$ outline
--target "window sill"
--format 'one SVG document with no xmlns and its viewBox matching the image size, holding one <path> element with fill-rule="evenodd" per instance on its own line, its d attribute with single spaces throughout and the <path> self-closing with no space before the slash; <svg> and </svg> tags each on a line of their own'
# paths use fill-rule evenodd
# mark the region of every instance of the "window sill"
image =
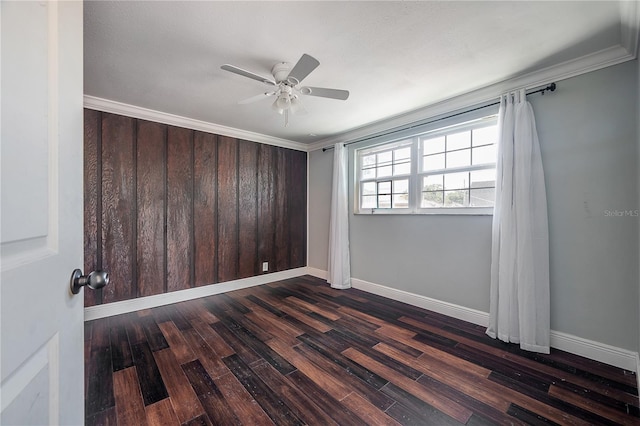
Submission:
<svg viewBox="0 0 640 426">
<path fill-rule="evenodd" d="M 493 207 L 479 207 L 477 208 L 434 208 L 413 210 L 411 209 L 371 209 L 356 211 L 353 213 L 356 215 L 367 215 L 371 216 L 376 215 L 439 215 L 456 216 L 460 215 L 465 216 L 493 216 Z"/>
</svg>

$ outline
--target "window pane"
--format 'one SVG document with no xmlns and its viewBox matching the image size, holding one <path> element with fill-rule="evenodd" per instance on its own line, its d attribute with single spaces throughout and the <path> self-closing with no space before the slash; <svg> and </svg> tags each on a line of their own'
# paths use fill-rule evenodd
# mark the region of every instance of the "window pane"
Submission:
<svg viewBox="0 0 640 426">
<path fill-rule="evenodd" d="M 495 188 L 485 188 L 481 189 L 471 189 L 470 194 L 471 192 L 470 201 L 470 206 L 477 207 L 493 207 L 495 200 Z"/>
<path fill-rule="evenodd" d="M 445 136 L 429 139 L 423 141 L 423 154 L 425 155 L 444 152 L 445 150 Z"/>
<path fill-rule="evenodd" d="M 376 193 L 376 183 L 374 182 L 367 182 L 362 185 L 362 195 L 375 195 Z"/>
<path fill-rule="evenodd" d="M 395 164 L 393 167 L 393 172 L 394 176 L 396 175 L 400 175 L 409 174 L 411 171 L 411 164 L 409 163 L 401 163 L 399 164 Z"/>
<path fill-rule="evenodd" d="M 393 208 L 407 208 L 409 207 L 408 198 L 408 194 L 393 194 Z"/>
<path fill-rule="evenodd" d="M 442 191 L 429 191 L 422 193 L 422 199 L 421 206 L 422 208 L 439 207 L 443 207 L 443 200 L 444 200 Z"/>
<path fill-rule="evenodd" d="M 459 173 L 452 173 L 444 175 L 445 188 L 446 190 L 459 189 L 463 189 L 468 188 L 469 184 L 469 172 L 463 172 Z"/>
<path fill-rule="evenodd" d="M 376 170 L 378 170 L 377 175 L 378 178 L 383 177 L 388 177 L 392 175 L 392 166 L 390 165 L 388 166 L 380 167 Z"/>
<path fill-rule="evenodd" d="M 466 207 L 469 203 L 468 196 L 469 190 L 459 190 L 457 191 L 445 191 L 444 196 L 444 207 Z"/>
<path fill-rule="evenodd" d="M 473 165 L 484 164 L 490 164 L 495 163 L 497 159 L 496 150 L 496 145 L 488 145 L 486 146 L 472 149 L 472 159 Z"/>
<path fill-rule="evenodd" d="M 377 154 L 377 162 L 378 166 L 382 165 L 391 164 L 392 162 L 392 151 L 387 151 L 389 152 L 385 152 Z"/>
<path fill-rule="evenodd" d="M 362 199 L 362 208 L 365 209 L 372 208 L 376 208 L 377 206 L 376 196 L 363 196 Z"/>
<path fill-rule="evenodd" d="M 376 156 L 374 155 L 367 155 L 362 158 L 362 164 L 363 168 L 375 166 L 376 162 Z"/>
<path fill-rule="evenodd" d="M 423 179 L 423 191 L 427 191 L 442 190 L 443 188 L 443 176 L 445 176 L 441 174 L 439 175 L 432 175 L 428 176 Z"/>
<path fill-rule="evenodd" d="M 471 131 L 465 131 L 459 133 L 451 134 L 446 136 L 446 143 L 447 141 L 446 147 L 447 151 L 448 151 L 470 147 L 471 141 Z"/>
<path fill-rule="evenodd" d="M 492 126 L 476 129 L 473 130 L 473 146 L 485 145 L 495 143 L 497 142 L 497 126 Z"/>
<path fill-rule="evenodd" d="M 496 178 L 496 169 L 487 169 L 485 170 L 471 171 L 471 188 L 490 187 L 494 187 Z"/>
<path fill-rule="evenodd" d="M 404 179 L 405 180 L 397 180 L 393 181 L 393 193 L 396 194 L 404 193 L 408 193 L 408 180 Z"/>
<path fill-rule="evenodd" d="M 391 208 L 391 195 L 380 195 L 378 198 L 378 207 L 381 208 Z"/>
<path fill-rule="evenodd" d="M 406 147 L 404 148 L 398 149 L 394 151 L 394 161 L 397 161 L 405 159 L 409 159 L 411 155 L 411 149 L 410 147 Z"/>
<path fill-rule="evenodd" d="M 423 169 L 424 171 L 444 169 L 445 167 L 445 154 L 438 154 L 434 155 L 431 155 L 423 157 Z"/>
<path fill-rule="evenodd" d="M 469 166 L 471 163 L 471 156 L 470 158 L 471 151 L 469 148 L 464 150 L 451 152 L 447 152 L 446 164 L 447 168 L 456 167 L 460 167 Z"/>
<path fill-rule="evenodd" d="M 362 175 L 361 179 L 375 179 L 376 175 L 376 169 L 374 168 L 370 168 L 372 169 L 363 169 L 362 171 Z"/>
<path fill-rule="evenodd" d="M 390 181 L 386 181 L 384 182 L 379 182 L 378 185 L 378 193 L 381 194 L 390 194 L 391 192 L 391 183 Z"/>
</svg>

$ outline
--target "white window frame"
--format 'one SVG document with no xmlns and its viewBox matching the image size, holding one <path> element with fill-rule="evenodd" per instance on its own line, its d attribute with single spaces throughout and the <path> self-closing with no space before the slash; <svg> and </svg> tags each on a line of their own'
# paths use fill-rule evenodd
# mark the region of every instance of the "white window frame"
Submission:
<svg viewBox="0 0 640 426">
<path fill-rule="evenodd" d="M 422 189 L 420 183 L 425 175 L 429 175 L 478 170 L 495 169 L 497 163 L 491 163 L 436 170 L 431 170 L 427 172 L 422 171 L 423 145 L 420 141 L 444 135 L 495 125 L 497 121 L 497 115 L 491 115 L 485 117 L 431 130 L 396 140 L 392 140 L 366 147 L 356 149 L 354 155 L 355 166 L 354 171 L 354 214 L 371 215 L 390 214 L 395 215 L 414 214 L 427 215 L 492 215 L 494 207 L 435 207 L 425 208 L 421 207 Z M 363 182 L 367 182 L 387 180 L 407 176 L 409 180 L 409 208 L 361 208 L 361 188 Z M 361 179 L 362 158 L 367 155 L 387 151 L 410 143 L 411 149 L 411 171 L 410 175 L 391 176 L 380 179 Z"/>
</svg>

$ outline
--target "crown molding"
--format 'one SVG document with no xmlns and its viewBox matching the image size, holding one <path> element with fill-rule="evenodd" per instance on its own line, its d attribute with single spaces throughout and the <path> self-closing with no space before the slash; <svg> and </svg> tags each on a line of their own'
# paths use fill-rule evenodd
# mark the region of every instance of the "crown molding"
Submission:
<svg viewBox="0 0 640 426">
<path fill-rule="evenodd" d="M 149 109 L 137 106 L 88 95 L 84 95 L 84 108 L 117 114 L 156 122 L 230 137 L 307 152 L 309 148 L 307 144 L 274 137 L 258 133 L 243 130 L 172 114 Z"/>
<path fill-rule="evenodd" d="M 404 114 L 363 126 L 341 134 L 318 141 L 308 145 L 309 152 L 332 146 L 336 143 L 356 141 L 361 138 L 368 137 L 384 132 L 425 121 L 466 108 L 497 100 L 503 93 L 520 88 L 534 88 L 563 80 L 635 59 L 637 55 L 631 53 L 626 47 L 619 45 L 536 71 L 495 83 L 473 91 L 450 98 Z M 638 32 L 634 35 L 637 46 Z"/>
<path fill-rule="evenodd" d="M 639 39 L 640 37 L 640 6 L 636 0 L 620 0 L 621 34 L 622 46 L 626 49 L 628 53 L 634 57 L 637 57 Z"/>
</svg>

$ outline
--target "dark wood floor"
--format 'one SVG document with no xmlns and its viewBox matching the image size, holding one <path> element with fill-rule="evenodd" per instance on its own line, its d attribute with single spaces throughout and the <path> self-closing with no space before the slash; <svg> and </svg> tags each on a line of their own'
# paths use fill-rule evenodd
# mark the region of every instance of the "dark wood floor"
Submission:
<svg viewBox="0 0 640 426">
<path fill-rule="evenodd" d="M 320 425 L 405 424 L 429 425 L 544 424 L 640 424 L 636 374 L 560 351 L 545 355 L 533 354 L 488 338 L 481 327 L 357 290 L 331 290 L 324 281 L 308 276 L 86 323 L 86 423 L 115 425 L 304 424 Z"/>
</svg>

